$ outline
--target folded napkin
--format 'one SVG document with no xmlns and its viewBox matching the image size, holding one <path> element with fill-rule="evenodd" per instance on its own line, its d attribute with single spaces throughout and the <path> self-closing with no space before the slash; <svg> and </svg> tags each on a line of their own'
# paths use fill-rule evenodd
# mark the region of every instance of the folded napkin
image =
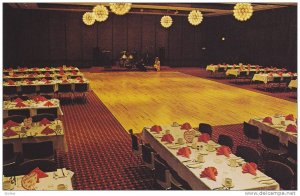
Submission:
<svg viewBox="0 0 300 196">
<path fill-rule="evenodd" d="M 32 84 L 34 83 L 30 80 L 26 82 L 28 83 L 26 84 Z"/>
<path fill-rule="evenodd" d="M 76 80 L 82 80 L 82 77 L 76 77 Z"/>
<path fill-rule="evenodd" d="M 62 75 L 65 75 L 64 71 L 62 71 L 58 74 Z"/>
<path fill-rule="evenodd" d="M 183 147 L 178 150 L 177 155 L 180 155 L 184 157 L 189 158 L 191 153 L 191 149 L 188 147 Z"/>
<path fill-rule="evenodd" d="M 39 68 L 35 67 L 31 69 L 33 70 L 34 71 L 35 71 Z"/>
<path fill-rule="evenodd" d="M 297 131 L 297 126 L 292 124 L 289 124 L 286 128 L 287 133 L 288 132 L 291 132 L 296 133 Z"/>
<path fill-rule="evenodd" d="M 181 126 L 181 130 L 182 129 L 188 130 L 192 128 L 192 126 L 188 123 L 187 122 L 185 123 Z"/>
<path fill-rule="evenodd" d="M 13 71 L 13 68 L 8 68 L 8 71 Z"/>
<path fill-rule="evenodd" d="M 52 102 L 48 101 L 43 105 L 45 106 L 49 106 L 47 107 L 52 106 L 54 105 Z"/>
<path fill-rule="evenodd" d="M 271 117 L 265 117 L 262 122 L 266 123 L 273 124 L 272 119 Z"/>
<path fill-rule="evenodd" d="M 10 85 L 14 85 L 16 83 L 14 81 L 10 80 L 6 82 Z"/>
<path fill-rule="evenodd" d="M 174 137 L 170 134 L 166 134 L 162 137 L 161 141 L 164 142 L 172 143 L 174 141 Z"/>
<path fill-rule="evenodd" d="M 222 145 L 222 146 L 218 148 L 216 154 L 219 155 L 226 155 L 224 156 L 229 157 L 231 153 L 232 153 L 230 148 L 226 146 Z"/>
<path fill-rule="evenodd" d="M 288 71 L 286 70 L 288 69 L 282 68 L 283 73 L 284 71 Z"/>
<path fill-rule="evenodd" d="M 14 101 L 18 103 L 18 102 L 22 102 L 24 101 L 20 98 L 16 98 Z"/>
<path fill-rule="evenodd" d="M 43 101 L 47 101 L 49 99 L 47 99 L 43 96 L 39 95 L 34 97 L 33 96 L 33 100 L 37 102 Z"/>
<path fill-rule="evenodd" d="M 48 177 L 48 175 L 41 170 L 40 171 L 39 167 L 36 167 L 35 169 L 30 172 L 30 174 L 35 173 L 37 174 L 37 183 L 39 183 L 39 179 L 42 178 Z"/>
<path fill-rule="evenodd" d="M 54 133 L 55 131 L 47 126 L 41 133 L 42 134 L 46 135 Z"/>
<path fill-rule="evenodd" d="M 81 83 L 84 83 L 84 80 L 82 79 L 78 81 Z"/>
<path fill-rule="evenodd" d="M 27 83 L 27 82 L 31 81 L 28 79 L 24 79 L 26 80 L 22 80 Z M 28 74 L 28 76 L 29 76 L 29 75 Z"/>
<path fill-rule="evenodd" d="M 17 133 L 9 128 L 3 133 L 3 136 L 8 137 L 14 136 L 19 134 L 17 134 Z"/>
<path fill-rule="evenodd" d="M 47 84 L 51 83 L 49 80 L 45 80 L 44 83 Z"/>
<path fill-rule="evenodd" d="M 289 120 L 294 121 L 295 119 L 293 115 L 294 114 L 290 114 L 286 116 L 285 119 L 285 120 Z"/>
<path fill-rule="evenodd" d="M 157 125 L 155 125 L 151 127 L 150 131 L 158 133 L 160 133 L 162 130 L 161 126 Z"/>
<path fill-rule="evenodd" d="M 33 74 L 29 74 L 29 75 L 27 76 L 31 78 L 35 76 Z"/>
<path fill-rule="evenodd" d="M 4 124 L 4 129 L 15 126 L 18 126 L 20 124 L 11 120 L 10 120 L 8 121 Z"/>
<path fill-rule="evenodd" d="M 50 73 L 49 72 L 45 72 L 44 76 L 45 75 L 47 77 L 51 76 L 50 75 Z"/>
<path fill-rule="evenodd" d="M 42 78 L 41 81 L 44 82 L 48 80 L 46 78 Z"/>
<path fill-rule="evenodd" d="M 284 72 L 278 72 L 277 74 L 281 77 L 282 77 L 283 73 Z"/>
<path fill-rule="evenodd" d="M 203 178 L 208 178 L 212 180 L 216 181 L 216 177 L 218 174 L 218 172 L 216 168 L 214 167 L 207 167 L 201 172 L 200 177 Z"/>
<path fill-rule="evenodd" d="M 12 77 L 18 77 L 18 74 L 14 73 L 13 73 Z"/>
<path fill-rule="evenodd" d="M 68 83 L 68 80 L 63 80 L 62 83 Z"/>
<path fill-rule="evenodd" d="M 17 102 L 16 107 L 22 108 L 20 107 L 26 107 L 26 105 L 22 102 Z"/>
<path fill-rule="evenodd" d="M 205 133 L 201 134 L 198 138 L 198 142 L 205 142 L 206 143 L 211 139 L 209 134 Z"/>
<path fill-rule="evenodd" d="M 289 75 L 293 77 L 295 75 L 291 72 L 288 72 Z"/>
<path fill-rule="evenodd" d="M 45 70 L 50 70 L 50 68 L 49 67 L 45 67 Z"/>
<path fill-rule="evenodd" d="M 47 118 L 44 118 L 40 121 L 40 125 L 44 125 L 51 124 L 51 123 Z"/>
<path fill-rule="evenodd" d="M 245 173 L 249 173 L 256 176 L 257 165 L 255 163 L 251 162 L 249 163 L 247 163 L 243 164 L 242 168 L 242 172 Z"/>
<path fill-rule="evenodd" d="M 77 75 L 77 72 L 76 71 L 72 71 L 73 76 L 74 75 Z"/>
<path fill-rule="evenodd" d="M 269 77 L 273 77 L 273 74 L 271 73 L 268 74 Z"/>
</svg>

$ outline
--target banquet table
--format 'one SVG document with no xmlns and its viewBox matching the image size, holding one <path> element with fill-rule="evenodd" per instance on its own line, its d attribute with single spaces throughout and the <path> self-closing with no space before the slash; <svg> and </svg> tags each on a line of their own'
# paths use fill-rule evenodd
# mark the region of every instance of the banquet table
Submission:
<svg viewBox="0 0 300 196">
<path fill-rule="evenodd" d="M 295 88 L 297 88 L 297 79 L 295 80 L 291 80 L 288 86 L 290 89 Z"/>
<path fill-rule="evenodd" d="M 49 176 L 47 177 L 41 178 L 40 177 L 39 182 L 37 182 L 34 187 L 34 190 L 40 190 L 38 191 L 47 190 L 73 190 L 72 182 L 72 178 L 74 174 L 74 172 L 65 168 L 60 168 L 55 171 L 51 172 L 44 172 Z M 7 183 L 11 184 L 7 187 L 7 189 L 3 187 L 4 190 L 17 191 L 26 191 L 26 189 L 22 186 L 22 182 L 21 182 L 24 175 L 19 175 L 21 176 L 16 176 L 15 181 L 16 182 L 11 182 L 12 177 L 3 177 L 3 184 Z M 63 185 L 64 189 L 60 189 L 59 186 L 60 186 Z"/>
<path fill-rule="evenodd" d="M 59 68 L 55 67 L 56 68 L 52 67 L 46 68 L 47 67 L 43 68 L 28 68 L 12 69 L 5 69 L 2 71 L 6 73 L 9 72 L 24 72 L 22 73 L 27 72 L 52 72 L 69 71 L 78 71 L 80 70 L 76 67 L 63 67 Z"/>
<path fill-rule="evenodd" d="M 9 129 L 16 132 L 18 134 L 16 135 L 7 137 L 3 135 L 3 143 L 6 144 L 12 143 L 14 146 L 14 151 L 17 152 L 22 152 L 22 144 L 25 143 L 35 143 L 40 142 L 51 141 L 53 142 L 53 146 L 55 150 L 61 150 L 65 152 L 68 152 L 68 148 L 65 139 L 64 129 L 62 121 L 58 120 L 56 120 L 51 122 L 51 124 L 46 125 L 42 125 L 38 122 L 28 129 L 25 129 L 25 133 L 22 129 L 23 128 L 24 130 L 24 123 L 19 124 L 18 126 L 14 126 L 9 128 L 3 128 L 3 134 Z M 47 134 L 43 134 L 42 132 L 45 128 L 49 128 L 55 131 L 54 132 L 54 133 Z"/>
<path fill-rule="evenodd" d="M 4 101 L 3 108 L 3 117 L 5 118 L 9 116 L 8 114 L 10 110 L 18 110 L 29 109 L 30 113 L 30 116 L 33 116 L 37 114 L 37 110 L 40 109 L 45 109 L 56 108 L 57 110 L 57 115 L 63 115 L 63 113 L 60 106 L 60 101 L 57 99 L 48 99 L 50 100 L 41 101 L 37 102 L 33 100 L 29 100 L 21 102 L 26 105 L 22 107 L 18 107 L 17 105 L 18 103 L 14 101 Z M 47 106 L 47 102 L 48 104 L 49 102 L 53 104 L 52 106 Z"/>
<path fill-rule="evenodd" d="M 3 82 L 3 86 L 17 86 L 17 91 L 20 92 L 21 92 L 21 86 L 36 86 L 36 91 L 39 91 L 39 86 L 44 85 L 54 85 L 54 90 L 55 92 L 58 91 L 58 85 L 63 83 L 70 83 L 72 86 L 72 90 L 76 89 L 75 88 L 75 84 L 86 84 L 88 85 L 88 89 L 90 89 L 90 83 L 87 79 L 83 78 L 81 79 L 83 80 L 73 79 L 67 79 L 66 82 L 62 81 L 64 80 L 58 79 L 52 80 L 48 80 L 48 82 L 45 82 L 41 80 L 33 80 L 31 84 L 25 81 L 17 81 L 13 83 L 15 84 L 10 84 L 6 81 L 7 82 Z"/>
<path fill-rule="evenodd" d="M 231 65 L 207 65 L 206 70 L 207 71 L 216 72 L 220 66 L 220 68 L 226 68 L 226 70 L 228 70 L 234 68 L 234 69 L 236 68 L 240 68 L 240 65 L 235 65 L 237 66 Z M 251 65 L 250 68 L 256 68 L 256 65 Z M 246 67 L 248 66 L 243 65 Z"/>
<path fill-rule="evenodd" d="M 253 118 L 249 120 L 249 123 L 258 127 L 261 134 L 262 129 L 263 130 L 266 132 L 270 133 L 279 137 L 279 139 L 280 143 L 287 146 L 289 141 L 293 143 L 297 144 L 297 133 L 289 132 L 286 131 L 287 126 L 290 124 L 295 125 L 297 126 L 296 121 L 286 120 L 285 121 L 285 116 L 281 115 L 279 116 L 271 116 L 273 124 L 263 122 L 263 118 L 257 117 L 258 118 Z M 281 124 L 282 120 L 284 123 L 284 125 Z"/>
<path fill-rule="evenodd" d="M 223 186 L 223 182 L 224 178 L 231 178 L 234 185 L 230 190 L 279 190 L 280 188 L 278 183 L 258 170 L 257 171 L 257 176 L 266 179 L 270 179 L 269 183 L 264 184 L 255 178 L 252 174 L 246 173 L 242 173 L 242 167 L 232 167 L 228 165 L 229 161 L 229 158 L 223 155 L 216 155 L 216 152 L 210 152 L 206 151 L 206 144 L 202 142 L 198 142 L 199 145 L 204 145 L 204 149 L 200 151 L 199 150 L 190 148 L 192 152 L 190 158 L 194 160 L 199 153 L 204 154 L 204 158 L 205 162 L 201 163 L 199 167 L 191 167 L 188 162 L 182 162 L 190 159 L 177 155 L 178 149 L 173 149 L 164 142 L 161 142 L 161 138 L 163 134 L 159 134 L 150 131 L 150 128 L 145 127 L 143 130 L 143 139 L 147 143 L 149 143 L 154 150 L 177 172 L 180 177 L 186 181 L 190 185 L 193 190 L 214 190 Z M 217 169 L 218 173 L 216 177 L 216 181 L 211 180 L 207 178 L 200 178 L 200 173 L 207 167 L 214 167 Z M 170 134 L 172 134 L 176 142 L 178 138 L 183 138 L 184 131 L 179 128 L 181 127 L 166 126 L 162 126 L 163 133 L 166 130 L 170 130 Z M 241 158 L 234 155 L 230 153 L 230 159 L 241 159 Z M 215 147 L 220 146 L 220 145 L 212 141 L 208 141 L 215 145 Z M 190 146 L 189 144 L 185 144 L 181 146 Z"/>
<path fill-rule="evenodd" d="M 239 76 L 241 72 L 247 72 L 247 74 L 248 76 L 250 72 L 261 73 L 261 72 L 265 73 L 278 71 L 284 71 L 281 69 L 255 69 L 251 68 L 250 70 L 246 68 L 246 69 L 241 70 L 239 69 L 227 69 L 226 74 L 227 76 L 232 75 L 236 77 L 238 77 Z"/>
<path fill-rule="evenodd" d="M 20 74 L 9 76 L 10 75 L 3 76 L 3 79 L 6 80 L 13 79 L 11 80 L 18 79 L 23 79 L 36 78 L 34 79 L 41 78 L 45 78 L 45 77 L 54 79 L 58 77 L 67 76 L 67 77 L 70 76 L 75 76 L 73 77 L 79 76 L 83 76 L 83 73 L 79 72 L 74 73 L 70 72 L 67 72 L 63 74 L 55 73 L 53 73 L 48 75 L 44 74 L 40 73 L 42 74 Z"/>
<path fill-rule="evenodd" d="M 273 81 L 275 79 L 273 78 L 279 77 L 283 77 L 286 78 L 296 76 L 298 75 L 296 73 L 292 75 L 294 76 L 292 76 L 288 73 L 283 73 L 282 76 L 278 75 L 280 74 L 274 73 L 273 73 L 271 77 L 269 74 L 265 73 L 258 73 L 260 74 L 255 74 L 253 77 L 252 81 L 260 81 L 266 84 L 269 82 Z"/>
</svg>

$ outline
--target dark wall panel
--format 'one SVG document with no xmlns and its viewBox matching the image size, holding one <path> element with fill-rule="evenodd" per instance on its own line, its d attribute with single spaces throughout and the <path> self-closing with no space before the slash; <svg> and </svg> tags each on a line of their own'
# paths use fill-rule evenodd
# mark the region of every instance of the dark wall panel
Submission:
<svg viewBox="0 0 300 196">
<path fill-rule="evenodd" d="M 140 15 L 134 16 L 136 15 L 129 15 L 127 16 L 128 20 L 128 49 L 130 52 L 137 51 L 141 51 L 141 37 L 142 33 L 141 32 L 142 16 Z"/>
<path fill-rule="evenodd" d="M 168 37 L 169 33 L 169 29 L 167 29 L 161 26 L 160 22 L 160 18 L 162 17 L 156 16 L 155 17 L 155 28 L 156 32 L 155 36 L 156 40 L 155 39 L 156 51 L 156 55 L 159 56 L 159 49 L 162 48 L 164 49 L 165 53 L 165 62 L 160 62 L 163 64 L 161 65 L 166 65 L 168 62 L 169 57 L 168 56 L 168 44 L 169 42 Z"/>
<path fill-rule="evenodd" d="M 128 45 L 127 38 L 127 33 L 128 31 L 127 26 L 128 28 L 127 21 L 127 16 L 118 16 L 114 15 L 113 18 L 113 57 L 115 61 L 119 59 L 121 57 L 120 52 L 126 50 L 127 50 Z"/>
<path fill-rule="evenodd" d="M 111 15 L 109 15 L 109 18 L 105 21 L 97 24 L 98 26 L 98 45 L 100 49 L 101 50 L 112 51 L 113 47 L 113 38 L 112 34 L 113 30 L 112 22 L 113 22 Z"/>
<path fill-rule="evenodd" d="M 173 23 L 171 27 L 170 26 L 169 39 L 169 61 L 171 65 L 175 66 L 179 66 L 181 65 L 182 49 L 182 36 L 181 31 L 182 33 L 181 23 L 183 18 L 181 17 L 173 17 Z"/>
<path fill-rule="evenodd" d="M 142 40 L 142 52 L 144 53 L 148 52 L 149 54 L 152 58 L 156 55 L 155 48 L 156 47 L 155 40 L 156 39 L 155 24 L 157 23 L 156 18 L 157 17 L 146 15 L 144 15 L 143 18 L 142 23 L 140 24 L 142 27 L 142 36 L 141 34 Z"/>
<path fill-rule="evenodd" d="M 82 47 L 83 61 L 86 62 L 87 66 L 90 66 L 93 62 L 93 50 L 96 46 L 97 48 L 97 25 L 87 26 L 83 23 L 81 21 L 80 25 L 82 30 Z"/>
</svg>

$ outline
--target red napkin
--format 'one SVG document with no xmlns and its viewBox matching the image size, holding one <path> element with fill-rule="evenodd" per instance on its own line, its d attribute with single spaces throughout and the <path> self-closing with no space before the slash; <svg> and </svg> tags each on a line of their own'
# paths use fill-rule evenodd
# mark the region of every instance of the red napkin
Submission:
<svg viewBox="0 0 300 196">
<path fill-rule="evenodd" d="M 272 118 L 270 117 L 265 117 L 262 122 L 269 123 L 270 124 L 274 124 L 272 122 Z"/>
<path fill-rule="evenodd" d="M 14 85 L 16 83 L 14 81 L 10 80 L 6 82 L 10 85 Z"/>
<path fill-rule="evenodd" d="M 70 67 L 71 69 L 75 69 L 75 67 L 71 66 Z"/>
<path fill-rule="evenodd" d="M 13 71 L 13 68 L 8 68 L 8 71 Z"/>
<path fill-rule="evenodd" d="M 76 77 L 76 80 L 82 80 L 82 77 Z"/>
<path fill-rule="evenodd" d="M 22 102 L 18 102 L 16 105 L 16 107 L 21 107 L 19 108 L 24 107 L 27 106 Z"/>
<path fill-rule="evenodd" d="M 36 67 L 31 69 L 33 70 L 34 71 L 35 71 L 39 68 Z"/>
<path fill-rule="evenodd" d="M 189 147 L 183 147 L 179 149 L 177 153 L 177 155 L 180 155 L 184 157 L 189 158 L 191 153 L 191 151 Z"/>
<path fill-rule="evenodd" d="M 198 142 L 205 142 L 206 143 L 211 139 L 209 134 L 205 133 L 201 134 L 198 138 Z"/>
<path fill-rule="evenodd" d="M 9 128 L 10 129 L 8 129 L 2 134 L 4 135 L 2 136 L 9 137 L 13 136 L 18 135 L 17 133 Z"/>
<path fill-rule="evenodd" d="M 232 153 L 230 148 L 226 146 L 223 145 L 217 149 L 217 155 L 226 155 L 224 156 L 229 157 L 231 153 Z"/>
<path fill-rule="evenodd" d="M 26 82 L 26 83 L 30 81 L 29 79 L 25 79 L 24 82 Z M 28 76 L 29 78 L 29 75 Z"/>
<path fill-rule="evenodd" d="M 161 141 L 163 142 L 164 140 L 165 142 L 172 143 L 174 141 L 174 137 L 170 134 L 166 134 L 162 137 Z"/>
<path fill-rule="evenodd" d="M 243 164 L 242 168 L 242 172 L 245 173 L 249 173 L 255 176 L 256 176 L 257 165 L 255 163 L 251 162 L 249 163 L 247 163 Z"/>
<path fill-rule="evenodd" d="M 49 72 L 45 72 L 44 76 L 45 75 L 47 77 L 51 76 L 50 75 L 50 73 Z"/>
<path fill-rule="evenodd" d="M 151 127 L 150 131 L 158 133 L 160 133 L 162 130 L 161 126 L 157 125 L 155 125 Z"/>
<path fill-rule="evenodd" d="M 15 101 L 15 102 L 19 103 L 17 102 L 22 102 L 24 101 L 20 98 L 16 98 Z"/>
<path fill-rule="evenodd" d="M 26 83 L 28 84 L 32 84 L 34 83 L 30 80 Z"/>
<path fill-rule="evenodd" d="M 282 69 L 283 72 L 287 71 L 287 69 L 283 68 Z"/>
<path fill-rule="evenodd" d="M 17 126 L 20 124 L 18 123 L 17 123 L 11 120 L 7 121 L 4 125 L 4 129 L 5 129 L 9 127 Z"/>
<path fill-rule="evenodd" d="M 47 107 L 52 106 L 54 105 L 52 102 L 48 101 L 43 105 L 45 106 L 49 106 Z"/>
<path fill-rule="evenodd" d="M 37 174 L 37 183 L 39 183 L 39 179 L 42 178 L 48 177 L 48 175 L 41 170 L 40 171 L 39 167 L 36 167 L 35 169 L 30 172 L 30 174 L 35 173 Z"/>
<path fill-rule="evenodd" d="M 63 75 L 65 74 L 64 71 L 59 71 L 61 72 L 58 74 Z"/>
<path fill-rule="evenodd" d="M 45 67 L 45 70 L 50 70 L 50 68 L 49 67 Z"/>
<path fill-rule="evenodd" d="M 41 134 L 45 134 L 46 135 L 54 133 L 54 130 L 52 129 L 47 126 L 41 133 Z"/>
<path fill-rule="evenodd" d="M 283 73 L 284 72 L 278 72 L 277 74 L 281 77 L 282 77 Z"/>
<path fill-rule="evenodd" d="M 31 78 L 35 76 L 33 74 L 29 74 L 29 75 L 27 76 Z"/>
<path fill-rule="evenodd" d="M 14 73 L 13 73 L 12 77 L 18 77 L 18 74 Z"/>
<path fill-rule="evenodd" d="M 74 75 L 77 75 L 77 72 L 76 71 L 72 71 L 73 76 Z"/>
<path fill-rule="evenodd" d="M 192 128 L 192 126 L 188 123 L 187 122 L 185 123 L 181 126 L 181 130 L 182 129 L 188 130 Z"/>
<path fill-rule="evenodd" d="M 273 77 L 273 74 L 271 73 L 268 74 L 269 77 Z"/>
<path fill-rule="evenodd" d="M 201 172 L 200 177 L 203 178 L 208 178 L 212 180 L 216 181 L 216 177 L 218 174 L 218 172 L 216 168 L 214 167 L 208 167 L 206 168 Z"/>
<path fill-rule="evenodd" d="M 286 129 L 287 132 L 291 132 L 296 133 L 297 131 L 297 127 L 295 125 L 291 124 L 289 124 Z"/>
<path fill-rule="evenodd" d="M 78 81 L 81 83 L 84 83 L 84 80 L 82 79 Z"/>
<path fill-rule="evenodd" d="M 39 96 L 36 96 L 32 99 L 37 102 L 43 101 L 47 101 L 49 99 L 47 99 L 43 96 L 37 95 Z"/>
<path fill-rule="evenodd" d="M 294 121 L 295 120 L 293 114 L 290 114 L 286 116 L 285 119 L 285 120 L 289 120 Z"/>
<path fill-rule="evenodd" d="M 62 83 L 68 83 L 68 80 L 63 80 Z"/>
<path fill-rule="evenodd" d="M 44 118 L 40 121 L 40 125 L 44 125 L 51 124 L 51 123 L 47 118 Z"/>
<path fill-rule="evenodd" d="M 47 81 L 47 79 L 43 78 L 40 80 L 43 82 Z"/>
</svg>

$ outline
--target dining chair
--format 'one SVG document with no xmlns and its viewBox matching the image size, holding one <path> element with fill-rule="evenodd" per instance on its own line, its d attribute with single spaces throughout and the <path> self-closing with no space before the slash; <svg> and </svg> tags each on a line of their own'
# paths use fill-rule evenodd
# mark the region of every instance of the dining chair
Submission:
<svg viewBox="0 0 300 196">
<path fill-rule="evenodd" d="M 59 99 L 62 95 L 70 95 L 71 99 L 72 99 L 73 92 L 72 91 L 72 84 L 68 83 L 64 84 L 65 83 L 62 83 L 58 84 L 58 91 L 57 91 Z"/>
<path fill-rule="evenodd" d="M 162 188 L 166 190 L 170 190 L 172 185 L 172 183 L 180 187 L 182 185 L 180 184 L 174 180 L 172 180 L 172 176 L 170 171 L 168 167 L 158 160 L 156 158 L 154 161 L 154 177 L 155 183 L 161 187 Z"/>
<path fill-rule="evenodd" d="M 210 135 L 211 137 L 212 135 L 212 130 L 213 132 L 212 127 L 212 126 L 208 124 L 204 123 L 200 123 L 199 125 L 199 129 L 198 130 L 202 133 L 206 133 Z"/>
<path fill-rule="evenodd" d="M 86 101 L 86 94 L 88 91 L 88 84 L 86 83 L 75 83 L 74 90 L 74 96 L 78 94 L 82 96 L 81 97 L 85 100 L 83 101 Z"/>
<path fill-rule="evenodd" d="M 18 153 L 14 152 L 14 147 L 12 143 L 8 143 L 10 144 L 3 144 L 3 175 L 8 176 L 13 176 L 17 175 L 16 171 L 16 167 L 20 161 L 20 153 Z"/>
<path fill-rule="evenodd" d="M 17 86 L 3 86 L 3 96 L 7 98 L 12 98 L 10 97 L 16 96 L 18 95 Z"/>
<path fill-rule="evenodd" d="M 232 150 L 233 145 L 233 141 L 231 137 L 226 135 L 220 134 L 218 138 L 218 142 L 220 145 L 224 145 L 227 146 Z"/>
<path fill-rule="evenodd" d="M 3 122 L 4 124 L 10 120 L 16 122 L 17 123 L 21 123 L 25 121 L 23 120 L 27 117 L 20 115 L 13 115 L 8 117 L 7 117 L 3 119 Z"/>
<path fill-rule="evenodd" d="M 28 109 L 14 109 L 12 110 L 8 110 L 8 116 L 18 115 L 28 117 L 26 118 L 30 117 L 30 110 Z"/>
<path fill-rule="evenodd" d="M 132 151 L 133 155 L 141 155 L 141 149 L 140 151 L 141 145 L 139 143 L 139 141 L 137 136 L 133 134 L 133 130 L 131 129 L 129 129 L 129 132 L 131 137 L 131 141 Z"/>
<path fill-rule="evenodd" d="M 53 97 L 55 93 L 55 85 L 51 84 L 52 85 L 40 85 L 39 88 L 40 89 L 39 92 L 40 95 L 51 95 Z"/>
<path fill-rule="evenodd" d="M 259 152 L 256 150 L 252 148 L 247 146 L 239 145 L 238 147 L 237 145 L 236 152 L 236 156 L 242 157 L 246 162 L 253 162 L 257 164 L 258 164 L 260 160 L 260 156 L 261 156 Z"/>
<path fill-rule="evenodd" d="M 297 163 L 297 144 L 294 143 L 290 141 L 288 141 L 288 155 L 289 155 L 288 159 L 291 159 L 291 162 L 295 162 L 296 165 Z"/>
<path fill-rule="evenodd" d="M 243 131 L 244 135 L 247 139 L 249 141 L 254 142 L 256 143 L 256 147 L 259 147 L 260 142 L 260 138 L 259 129 L 257 126 L 250 124 L 246 122 L 244 122 L 243 125 Z"/>
<path fill-rule="evenodd" d="M 291 190 L 294 176 L 294 173 L 292 169 L 287 165 L 278 161 L 268 160 L 265 167 L 265 174 L 277 181 L 280 185 L 280 187 L 284 189 L 285 190 Z"/>
<path fill-rule="evenodd" d="M 21 88 L 21 94 L 27 96 L 32 96 L 37 94 L 36 85 L 22 85 Z"/>
<path fill-rule="evenodd" d="M 148 168 L 152 171 L 154 170 L 154 164 L 155 154 L 151 148 L 150 147 L 143 144 L 141 145 L 142 149 L 142 155 L 143 165 Z"/>
<path fill-rule="evenodd" d="M 26 162 L 26 160 L 40 159 L 55 160 L 55 152 L 53 146 L 53 142 L 51 141 L 45 141 L 47 142 L 29 143 L 23 143 L 22 146 L 23 151 L 22 152 L 23 158 Z"/>
<path fill-rule="evenodd" d="M 57 167 L 55 161 L 51 160 L 39 159 L 35 159 L 37 160 L 29 160 L 22 163 L 17 167 L 18 174 L 21 175 L 25 175 L 32 171 L 33 170 L 38 167 L 38 168 L 44 172 L 52 172 L 57 170 Z"/>
<path fill-rule="evenodd" d="M 54 121 L 56 118 L 53 114 L 45 113 L 41 113 L 43 114 L 38 114 L 32 117 L 32 122 L 39 122 L 44 118 L 46 118 L 50 121 Z"/>
<path fill-rule="evenodd" d="M 280 143 L 279 138 L 278 136 L 274 135 L 263 130 L 262 131 L 261 139 L 262 143 L 262 148 L 264 152 L 267 152 L 272 154 L 279 155 L 279 156 L 287 153 L 287 149 L 283 148 Z"/>
<path fill-rule="evenodd" d="M 37 114 L 50 114 L 54 116 L 56 118 L 58 118 L 58 108 L 41 108 L 36 110 L 37 112 Z"/>
</svg>

